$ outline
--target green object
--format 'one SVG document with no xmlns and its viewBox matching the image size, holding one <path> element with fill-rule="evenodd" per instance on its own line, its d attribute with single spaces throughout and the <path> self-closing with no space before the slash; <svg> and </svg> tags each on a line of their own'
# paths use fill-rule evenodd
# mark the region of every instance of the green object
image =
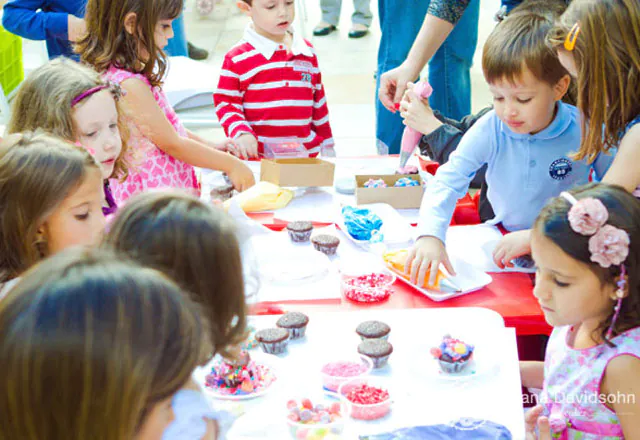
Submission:
<svg viewBox="0 0 640 440">
<path fill-rule="evenodd" d="M 21 38 L 9 32 L 0 26 L 0 83 L 6 97 L 17 88 L 24 78 L 22 46 L 22 42 Z"/>
</svg>

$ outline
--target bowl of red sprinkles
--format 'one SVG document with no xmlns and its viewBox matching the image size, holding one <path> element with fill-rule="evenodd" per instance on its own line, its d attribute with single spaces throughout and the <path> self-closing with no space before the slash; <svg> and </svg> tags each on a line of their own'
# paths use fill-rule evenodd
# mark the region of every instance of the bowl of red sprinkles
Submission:
<svg viewBox="0 0 640 440">
<path fill-rule="evenodd" d="M 379 419 L 387 415 L 391 411 L 392 402 L 389 391 L 377 377 L 362 377 L 349 380 L 341 384 L 337 392 L 348 400 L 350 404 L 350 415 L 353 419 L 364 420 L 374 420 Z"/>
<path fill-rule="evenodd" d="M 341 288 L 343 296 L 348 300 L 359 303 L 379 303 L 387 300 L 393 292 L 392 287 L 396 280 L 396 276 L 385 270 L 372 271 L 360 273 L 342 273 Z"/>
</svg>

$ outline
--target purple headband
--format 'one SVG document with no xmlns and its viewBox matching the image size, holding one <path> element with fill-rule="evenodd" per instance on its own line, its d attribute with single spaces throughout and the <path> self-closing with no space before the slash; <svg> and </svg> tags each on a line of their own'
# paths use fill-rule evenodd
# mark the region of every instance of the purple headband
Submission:
<svg viewBox="0 0 640 440">
<path fill-rule="evenodd" d="M 71 107 L 73 107 L 83 100 L 92 95 L 106 89 L 110 87 L 109 85 L 105 84 L 103 85 L 97 86 L 83 92 L 74 98 L 71 102 Z"/>
</svg>

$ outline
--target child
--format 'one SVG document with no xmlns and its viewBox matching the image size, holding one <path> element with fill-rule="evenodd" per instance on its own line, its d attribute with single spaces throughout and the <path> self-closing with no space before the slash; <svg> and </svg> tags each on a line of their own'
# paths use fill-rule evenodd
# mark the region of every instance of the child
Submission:
<svg viewBox="0 0 640 440">
<path fill-rule="evenodd" d="M 211 349 L 206 330 L 207 324 L 198 307 L 186 298 L 175 284 L 156 271 L 142 268 L 123 258 L 104 251 L 74 249 L 50 259 L 33 268 L 0 304 L 0 358 L 3 364 L 0 379 L 0 436 L 11 439 L 122 440 L 159 440 L 175 416 L 170 402 L 196 388 L 191 379 L 192 371 L 208 359 Z M 191 439 L 204 438 L 205 432 Z"/>
<path fill-rule="evenodd" d="M 217 91 L 213 96 L 216 113 L 227 135 L 235 140 L 238 147 L 237 154 L 243 157 L 255 158 L 264 153 L 265 144 L 279 144 L 291 142 L 302 144 L 310 156 L 317 156 L 321 151 L 325 155 L 334 156 L 332 134 L 329 122 L 328 109 L 317 58 L 310 43 L 291 30 L 295 12 L 294 0 L 239 0 L 237 4 L 240 10 L 250 17 L 252 21 L 245 30 L 243 39 L 225 55 Z"/>
<path fill-rule="evenodd" d="M 119 87 L 105 82 L 94 70 L 75 62 L 62 58 L 39 67 L 22 83 L 14 103 L 12 117 L 8 127 L 10 133 L 30 131 L 41 129 L 67 140 L 78 143 L 87 149 L 101 165 L 104 182 L 104 198 L 102 207 L 104 215 L 111 215 L 116 211 L 117 207 L 110 188 L 109 179 L 124 180 L 127 174 L 125 159 L 128 133 L 120 103 L 121 91 Z"/>
<path fill-rule="evenodd" d="M 240 252 L 233 222 L 223 210 L 208 205 L 189 195 L 175 192 L 152 192 L 134 197 L 119 213 L 114 220 L 106 237 L 106 243 L 142 264 L 163 272 L 190 293 L 193 300 L 202 305 L 212 325 L 211 336 L 215 351 L 227 355 L 226 348 L 244 342 L 246 326 L 244 287 Z"/>
<path fill-rule="evenodd" d="M 218 149 L 226 148 L 227 143 L 219 145 L 209 143 L 186 130 L 171 107 L 161 87 L 166 68 L 166 57 L 162 51 L 173 34 L 171 26 L 173 20 L 182 11 L 183 0 L 89 0 L 85 16 L 88 34 L 77 46 L 82 60 L 104 74 L 105 79 L 120 84 L 126 93 L 123 100 L 131 116 L 133 125 L 129 144 L 134 153 L 145 160 L 139 165 L 131 164 L 129 174 L 124 182 L 112 181 L 114 197 L 117 203 L 121 203 L 133 195 L 152 188 L 169 187 L 184 189 L 194 194 L 200 194 L 194 166 L 224 171 L 238 190 L 243 191 L 254 184 L 254 177 L 249 168 L 238 159 Z"/>
<path fill-rule="evenodd" d="M 0 216 L 2 223 L 0 230 L 0 298 L 6 293 L 26 270 L 45 257 L 73 245 L 92 245 L 100 241 L 106 220 L 100 211 L 103 191 L 101 169 L 92 156 L 85 150 L 44 134 L 25 133 L 20 135 L 10 135 L 0 146 Z"/>
<path fill-rule="evenodd" d="M 640 198 L 640 169 L 638 165 L 640 158 L 640 97 L 640 2 L 633 0 L 574 0 L 551 33 L 551 43 L 556 48 L 560 61 L 577 80 L 578 106 L 583 115 L 583 137 L 577 157 L 592 160 L 601 152 L 617 148 L 616 158 L 604 178 L 604 182 L 620 185 Z"/>
<path fill-rule="evenodd" d="M 523 386 L 542 388 L 541 405 L 528 418 L 532 429 L 538 415 L 544 410 L 555 438 L 576 439 L 636 439 L 640 434 L 640 401 L 635 401 L 640 387 L 640 203 L 623 188 L 604 184 L 589 184 L 560 195 L 545 206 L 534 224 L 531 243 L 533 257 L 538 267 L 534 294 L 540 303 L 546 320 L 554 329 L 548 344 L 544 362 L 522 362 L 521 367 Z"/>
<path fill-rule="evenodd" d="M 242 344 L 246 337 L 246 311 L 242 265 L 238 243 L 233 222 L 223 211 L 188 195 L 175 192 L 154 192 L 135 196 L 117 215 L 106 238 L 106 243 L 118 251 L 129 256 L 145 266 L 153 268 L 165 274 L 177 282 L 203 310 L 210 322 L 210 334 L 215 352 L 225 357 L 236 357 L 232 347 Z M 224 433 L 230 426 L 232 418 L 223 412 L 216 412 L 214 416 L 217 422 L 220 438 L 224 438 Z M 171 432 L 183 431 L 189 427 L 189 417 L 183 417 L 180 410 L 181 416 L 177 418 Z M 190 409 L 191 417 L 197 416 L 200 410 L 211 414 L 209 406 L 199 407 L 196 402 Z"/>
<path fill-rule="evenodd" d="M 422 202 L 419 229 L 420 237 L 408 257 L 406 271 L 421 285 L 429 271 L 429 284 L 433 286 L 441 261 L 449 273 L 456 274 L 445 251 L 445 235 L 457 200 L 465 195 L 470 181 L 477 170 L 487 163 L 488 198 L 496 215 L 489 223 L 502 224 L 508 232 L 529 229 L 546 200 L 569 188 L 588 181 L 590 169 L 586 163 L 572 161 L 568 156 L 577 149 L 580 141 L 580 132 L 577 109 L 560 101 L 569 87 L 570 78 L 554 54 L 546 45 L 546 36 L 552 25 L 550 18 L 536 14 L 524 13 L 512 15 L 497 25 L 484 46 L 483 59 L 483 71 L 494 98 L 495 108 L 478 121 L 467 133 L 447 163 L 441 166 L 426 191 Z M 510 234 L 505 238 L 528 243 L 529 234 Z M 604 159 L 594 164 L 598 175 L 602 175 L 606 164 Z"/>
</svg>

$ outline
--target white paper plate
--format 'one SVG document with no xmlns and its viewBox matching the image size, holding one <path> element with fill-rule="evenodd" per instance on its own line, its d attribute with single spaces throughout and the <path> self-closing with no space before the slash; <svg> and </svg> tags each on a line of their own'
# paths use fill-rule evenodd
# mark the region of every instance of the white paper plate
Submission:
<svg viewBox="0 0 640 440">
<path fill-rule="evenodd" d="M 275 376 L 275 381 L 271 383 L 268 387 L 254 393 L 243 395 L 230 395 L 221 393 L 212 388 L 206 386 L 206 377 L 211 371 L 211 364 L 220 358 L 217 356 L 209 363 L 205 366 L 196 368 L 192 375 L 193 379 L 202 389 L 205 393 L 212 397 L 217 399 L 238 401 L 254 399 L 264 395 L 271 391 L 277 386 L 280 379 L 280 368 L 278 368 L 279 359 L 277 357 L 253 350 L 250 357 L 258 364 L 268 367 Z"/>
<path fill-rule="evenodd" d="M 428 289 L 419 287 L 403 277 L 401 273 L 390 267 L 388 268 L 398 275 L 398 279 L 412 287 L 432 300 L 438 302 L 468 294 L 478 290 L 486 286 L 491 283 L 492 279 L 490 275 L 473 267 L 464 261 L 452 258 L 452 264 L 456 272 L 456 276 L 447 278 L 441 282 L 441 291 Z"/>
<path fill-rule="evenodd" d="M 358 205 L 358 208 L 368 209 L 375 214 L 379 216 L 383 223 L 380 231 L 384 236 L 383 244 L 395 247 L 407 247 L 412 243 L 413 239 L 412 228 L 410 224 L 396 209 L 389 205 L 384 203 L 370 204 Z M 361 248 L 368 250 L 370 246 L 369 240 L 358 240 L 351 236 L 344 222 L 344 218 L 341 211 L 341 206 L 337 216 L 338 221 L 337 223 L 340 228 L 348 238 L 350 240 Z"/>
</svg>

